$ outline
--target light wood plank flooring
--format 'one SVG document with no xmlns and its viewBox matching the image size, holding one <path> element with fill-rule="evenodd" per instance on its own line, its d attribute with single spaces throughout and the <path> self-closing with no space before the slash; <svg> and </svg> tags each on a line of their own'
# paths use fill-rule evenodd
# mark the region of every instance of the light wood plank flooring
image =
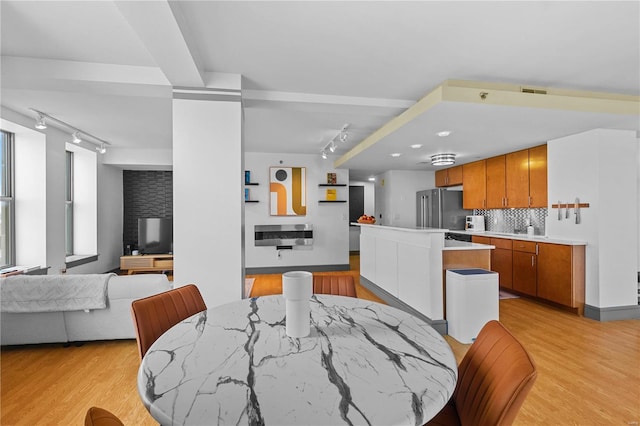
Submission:
<svg viewBox="0 0 640 426">
<path fill-rule="evenodd" d="M 516 425 L 638 425 L 640 421 L 640 319 L 602 323 L 575 316 L 525 299 L 500 300 L 500 319 L 532 354 L 539 371 L 539 376 L 516 421 Z M 117 414 L 126 425 L 156 425 L 141 403 L 136 388 L 136 376 L 139 363 L 135 341 L 90 342 L 80 346 L 43 345 L 1 348 L 1 425 L 80 425 L 89 406 L 100 406 Z M 469 347 L 447 337 L 459 361 Z M 255 291 L 260 293 L 260 286 L 261 276 L 256 276 Z M 271 278 L 273 285 L 277 291 L 277 279 Z"/>
</svg>

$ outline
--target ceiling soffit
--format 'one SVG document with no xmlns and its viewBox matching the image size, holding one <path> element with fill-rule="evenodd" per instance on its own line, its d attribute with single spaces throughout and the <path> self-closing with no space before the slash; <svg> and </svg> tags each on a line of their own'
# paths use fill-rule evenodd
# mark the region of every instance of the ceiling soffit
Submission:
<svg viewBox="0 0 640 426">
<path fill-rule="evenodd" d="M 630 115 L 640 116 L 640 96 L 536 87 L 508 84 L 455 80 L 447 80 L 410 107 L 365 138 L 356 146 L 335 161 L 334 167 L 348 166 L 348 162 L 392 133 L 428 112 L 433 108 L 443 102 L 454 102 L 512 107 L 535 108 L 592 113 Z"/>
</svg>

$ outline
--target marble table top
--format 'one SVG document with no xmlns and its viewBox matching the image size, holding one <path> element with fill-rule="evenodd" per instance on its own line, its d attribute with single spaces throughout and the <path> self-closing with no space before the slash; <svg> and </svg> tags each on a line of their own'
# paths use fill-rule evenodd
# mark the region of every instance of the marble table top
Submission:
<svg viewBox="0 0 640 426">
<path fill-rule="evenodd" d="M 350 297 L 313 295 L 311 301 L 311 334 L 303 338 L 289 338 L 285 332 L 285 301 L 281 294 L 244 300 L 216 307 L 192 316 L 169 330 L 154 343 L 143 359 L 138 373 L 138 389 L 143 402 L 153 417 L 162 424 L 193 425 L 341 425 L 421 425 L 438 413 L 453 393 L 457 378 L 456 361 L 449 345 L 431 326 L 412 315 L 385 305 Z"/>
</svg>

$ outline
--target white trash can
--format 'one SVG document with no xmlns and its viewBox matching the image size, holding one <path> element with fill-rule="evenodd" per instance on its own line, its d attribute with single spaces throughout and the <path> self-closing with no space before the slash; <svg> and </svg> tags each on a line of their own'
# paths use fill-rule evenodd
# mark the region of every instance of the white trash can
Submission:
<svg viewBox="0 0 640 426">
<path fill-rule="evenodd" d="M 490 320 L 499 320 L 499 288 L 498 273 L 483 269 L 455 269 L 446 271 L 446 317 L 448 325 L 448 335 L 465 344 L 472 343 L 483 326 Z"/>
</svg>

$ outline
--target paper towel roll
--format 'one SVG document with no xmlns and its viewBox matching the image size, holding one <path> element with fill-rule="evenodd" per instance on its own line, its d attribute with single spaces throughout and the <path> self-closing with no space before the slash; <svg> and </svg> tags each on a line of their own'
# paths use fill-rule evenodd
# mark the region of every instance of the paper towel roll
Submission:
<svg viewBox="0 0 640 426">
<path fill-rule="evenodd" d="M 312 273 L 305 271 L 291 271 L 283 274 L 283 296 L 285 297 L 286 315 L 286 332 L 288 336 L 297 338 L 309 335 L 310 331 L 310 302 L 309 300 L 313 293 L 313 282 Z"/>
</svg>

